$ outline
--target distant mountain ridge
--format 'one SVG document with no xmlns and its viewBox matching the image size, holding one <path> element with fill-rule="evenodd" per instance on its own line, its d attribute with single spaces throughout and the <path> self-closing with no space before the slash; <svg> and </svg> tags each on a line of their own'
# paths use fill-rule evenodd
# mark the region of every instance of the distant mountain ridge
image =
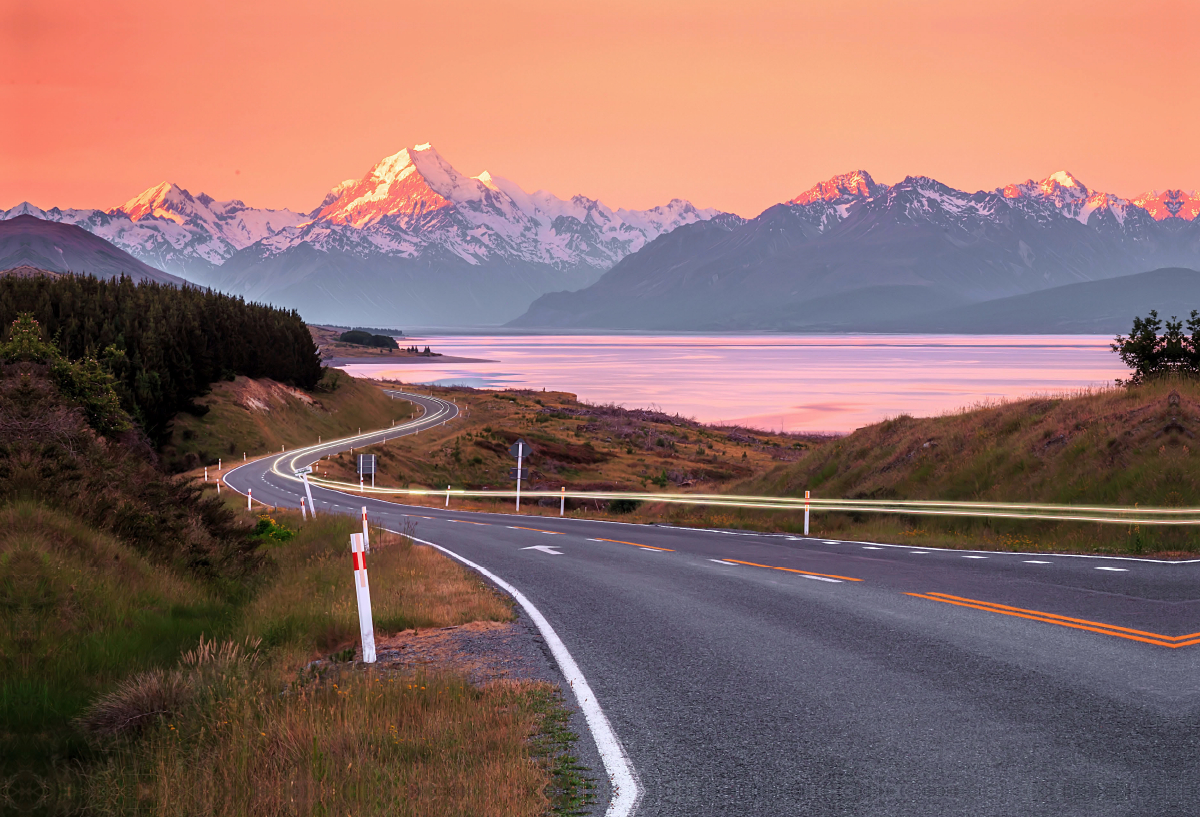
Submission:
<svg viewBox="0 0 1200 817">
<path fill-rule="evenodd" d="M 26 202 L 3 214 L 4 219 L 22 215 L 75 224 L 105 238 L 139 258 L 198 282 L 251 298 L 294 307 L 321 321 L 462 325 L 496 323 L 517 316 L 542 292 L 588 285 L 613 264 L 666 231 L 719 214 L 678 199 L 648 210 L 614 210 L 601 202 L 578 195 L 566 201 L 544 191 L 527 193 L 515 183 L 485 172 L 471 178 L 459 172 L 428 143 L 404 149 L 377 162 L 363 177 L 341 182 L 309 213 L 251 208 L 236 200 L 220 202 L 165 182 L 110 210 L 41 210 Z"/>
<path fill-rule="evenodd" d="M 57 274 L 72 272 L 103 278 L 112 278 L 124 274 L 137 281 L 151 280 L 161 283 L 182 284 L 184 280 L 149 266 L 102 238 L 75 225 L 50 222 L 27 214 L 0 221 L 0 271 L 20 270 L 19 275 L 31 274 L 25 270 L 42 271 Z"/>
<path fill-rule="evenodd" d="M 595 284 L 581 291 L 550 293 L 538 299 L 512 326 L 566 329 L 861 331 L 950 307 L 1025 294 L 1058 286 L 1135 274 L 1161 267 L 1200 267 L 1200 194 L 1170 191 L 1139 196 L 1141 203 L 1089 189 L 1069 172 L 1059 171 L 1046 178 L 974 193 L 957 190 L 928 177 L 911 176 L 892 186 L 878 184 L 862 170 L 834 177 L 786 203 L 773 206 L 754 219 L 717 219 L 682 227 L 619 262 Z"/>
</svg>

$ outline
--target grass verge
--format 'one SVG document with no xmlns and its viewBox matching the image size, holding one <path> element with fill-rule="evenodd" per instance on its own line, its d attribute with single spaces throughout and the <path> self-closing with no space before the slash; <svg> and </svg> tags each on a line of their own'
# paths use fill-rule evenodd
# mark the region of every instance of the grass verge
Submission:
<svg viewBox="0 0 1200 817">
<path fill-rule="evenodd" d="M 591 794 L 590 784 L 569 751 L 575 737 L 565 727 L 567 716 L 557 689 L 542 683 L 502 680 L 476 688 L 454 669 L 433 667 L 416 674 L 319 658 L 355 645 L 358 629 L 347 542 L 357 520 L 330 516 L 303 522 L 293 513 L 265 517 L 259 527 L 273 568 L 265 586 L 238 611 L 228 641 L 203 641 L 175 663 L 131 674 L 78 720 L 96 756 L 79 775 L 79 800 L 91 813 L 111 815 L 292 814 L 530 815 L 575 813 Z M 454 562 L 401 536 L 373 529 L 369 562 L 376 633 L 514 618 L 510 603 Z"/>
</svg>

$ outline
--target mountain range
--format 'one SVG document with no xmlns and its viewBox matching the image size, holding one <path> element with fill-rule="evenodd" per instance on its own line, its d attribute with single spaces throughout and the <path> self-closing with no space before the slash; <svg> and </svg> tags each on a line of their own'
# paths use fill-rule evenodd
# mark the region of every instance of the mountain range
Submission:
<svg viewBox="0 0 1200 817">
<path fill-rule="evenodd" d="M 649 210 L 615 209 L 583 195 L 564 200 L 544 191 L 533 193 L 488 172 L 466 177 L 426 143 L 386 156 L 362 176 L 339 183 L 308 213 L 254 208 L 238 200 L 218 201 L 165 182 L 112 209 L 41 209 L 27 202 L 0 214 L 7 221 L 23 216 L 80 227 L 144 264 L 199 284 L 297 309 L 310 320 L 350 325 L 465 327 L 505 323 L 521 328 L 698 330 L 759 329 L 805 331 L 874 330 L 884 326 L 920 326 L 924 316 L 998 299 L 1168 267 L 1200 268 L 1200 192 L 1154 191 L 1129 199 L 1090 189 L 1067 171 L 987 191 L 965 192 L 920 175 L 886 186 L 861 170 L 832 177 L 750 219 L 676 200 Z M 107 270 L 113 254 L 89 263 Z"/>
<path fill-rule="evenodd" d="M 903 325 L 907 331 L 923 331 L 924 319 L 962 306 L 1169 267 L 1200 269 L 1200 194 L 1176 190 L 1148 193 L 1131 200 L 1089 189 L 1068 171 L 976 194 L 957 190 L 928 177 L 911 176 L 894 185 L 880 184 L 862 170 L 835 177 L 751 219 L 723 216 L 680 227 L 620 261 L 593 285 L 579 291 L 547 293 L 510 325 L 521 328 L 675 330 L 875 331 Z"/>
<path fill-rule="evenodd" d="M 457 171 L 428 143 L 405 149 L 376 163 L 364 176 L 337 184 L 310 213 L 253 208 L 238 200 L 218 201 L 165 182 L 112 209 L 42 209 L 26 202 L 0 214 L 5 220 L 23 215 L 80 226 L 154 267 L 227 292 L 296 309 L 314 321 L 392 326 L 497 324 L 520 315 L 536 297 L 546 292 L 588 286 L 615 263 L 666 231 L 719 214 L 677 199 L 649 210 L 615 210 L 583 195 L 564 200 L 544 191 L 528 193 L 517 184 L 486 172 L 471 178 Z"/>
</svg>

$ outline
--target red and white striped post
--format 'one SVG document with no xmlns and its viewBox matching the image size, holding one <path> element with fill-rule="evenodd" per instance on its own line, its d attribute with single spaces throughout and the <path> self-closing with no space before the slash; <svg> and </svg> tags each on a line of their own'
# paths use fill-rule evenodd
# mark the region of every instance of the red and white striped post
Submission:
<svg viewBox="0 0 1200 817">
<path fill-rule="evenodd" d="M 355 584 L 359 616 L 362 647 L 362 659 L 364 663 L 375 663 L 376 657 L 369 587 L 365 562 L 365 542 L 362 534 L 351 534 L 351 544 Z"/>
<path fill-rule="evenodd" d="M 307 521 L 307 512 L 305 502 L 305 498 L 301 497 L 301 503 L 302 519 Z"/>
<path fill-rule="evenodd" d="M 367 514 L 367 510 L 366 506 L 362 506 L 362 526 L 363 532 L 362 534 L 365 552 L 369 553 L 370 551 L 369 536 Z"/>
<path fill-rule="evenodd" d="M 804 520 L 804 535 L 809 536 L 809 516 L 810 512 L 809 505 L 810 491 L 806 490 L 805 493 Z"/>
<path fill-rule="evenodd" d="M 560 501 L 560 517 L 565 515 L 565 486 L 561 486 L 561 492 L 562 490 Z"/>
</svg>

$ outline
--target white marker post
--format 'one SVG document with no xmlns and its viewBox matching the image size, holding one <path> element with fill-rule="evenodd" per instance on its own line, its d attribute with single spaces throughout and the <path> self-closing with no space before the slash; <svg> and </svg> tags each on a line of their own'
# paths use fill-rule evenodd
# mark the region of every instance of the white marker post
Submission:
<svg viewBox="0 0 1200 817">
<path fill-rule="evenodd" d="M 362 534 L 365 552 L 370 553 L 369 535 L 367 514 L 367 510 L 366 506 L 362 506 L 362 522 L 363 534 Z"/>
<path fill-rule="evenodd" d="M 208 470 L 206 465 L 204 468 L 204 480 L 207 484 L 208 480 Z"/>
<path fill-rule="evenodd" d="M 307 513 L 306 509 L 305 498 L 301 496 L 301 503 L 302 519 L 307 522 Z"/>
<path fill-rule="evenodd" d="M 562 491 L 560 503 L 560 517 L 565 515 L 565 486 L 562 486 Z"/>
<path fill-rule="evenodd" d="M 809 517 L 810 513 L 809 504 L 810 493 L 807 489 L 805 492 L 804 521 L 804 535 L 809 536 Z"/>
<path fill-rule="evenodd" d="M 362 646 L 362 659 L 364 663 L 374 663 L 376 659 L 369 587 L 365 562 L 365 544 L 363 534 L 351 534 L 351 544 L 355 586 L 356 590 Z"/>
<path fill-rule="evenodd" d="M 247 507 L 248 511 L 252 510 L 252 489 L 248 489 L 247 496 Z"/>
<path fill-rule="evenodd" d="M 516 512 L 519 512 L 520 504 L 520 493 L 522 470 L 522 465 L 524 450 L 524 445 L 520 442 L 517 443 L 518 453 L 517 458 L 518 460 L 516 486 L 516 501 L 515 506 Z"/>
<path fill-rule="evenodd" d="M 445 507 L 449 508 L 450 498 L 450 492 L 452 486 L 448 485 L 446 490 L 446 494 Z"/>
<path fill-rule="evenodd" d="M 219 457 L 218 466 L 218 472 L 220 471 L 222 467 L 221 462 L 222 464 L 222 461 Z"/>
</svg>

